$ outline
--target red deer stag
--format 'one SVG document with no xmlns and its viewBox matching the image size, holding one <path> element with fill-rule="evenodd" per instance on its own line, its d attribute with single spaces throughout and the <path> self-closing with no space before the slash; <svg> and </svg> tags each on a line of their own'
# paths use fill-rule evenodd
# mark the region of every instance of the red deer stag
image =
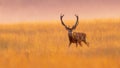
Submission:
<svg viewBox="0 0 120 68">
<path fill-rule="evenodd" d="M 78 26 L 78 21 L 79 17 L 76 15 L 75 15 L 77 19 L 75 25 L 74 24 L 71 28 L 66 26 L 63 21 L 63 16 L 65 15 L 61 15 L 60 18 L 62 24 L 66 29 L 68 31 L 69 43 L 69 48 L 71 44 L 72 43 L 76 43 L 76 48 L 78 46 L 78 42 L 81 47 L 82 45 L 81 44 L 82 40 L 88 47 L 89 45 L 88 41 L 87 43 L 86 40 L 86 34 L 85 33 L 75 32 L 71 32 L 75 29 L 76 29 L 77 24 Z"/>
</svg>

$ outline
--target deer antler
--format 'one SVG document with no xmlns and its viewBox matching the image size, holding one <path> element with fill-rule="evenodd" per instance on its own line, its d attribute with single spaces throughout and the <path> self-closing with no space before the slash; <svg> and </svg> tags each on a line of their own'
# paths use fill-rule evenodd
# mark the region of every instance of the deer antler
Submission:
<svg viewBox="0 0 120 68">
<path fill-rule="evenodd" d="M 63 26 L 67 29 L 69 28 L 64 24 L 64 23 L 62 19 L 63 19 L 64 14 L 61 14 L 60 19 Z"/>
<path fill-rule="evenodd" d="M 78 15 L 75 14 L 75 15 L 77 19 L 75 24 L 72 28 L 72 30 L 75 29 L 78 24 L 78 17 L 79 19 Z"/>
</svg>

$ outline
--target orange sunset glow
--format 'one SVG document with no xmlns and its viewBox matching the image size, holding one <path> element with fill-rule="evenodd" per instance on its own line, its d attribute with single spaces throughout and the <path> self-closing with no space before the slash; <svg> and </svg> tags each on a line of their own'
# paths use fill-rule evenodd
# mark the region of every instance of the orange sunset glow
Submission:
<svg viewBox="0 0 120 68">
<path fill-rule="evenodd" d="M 29 21 L 27 22 L 32 21 L 44 21 L 49 20 L 47 21 L 55 20 L 59 20 L 59 17 L 61 13 L 65 14 L 67 19 L 73 19 L 73 15 L 76 14 L 78 14 L 80 17 L 80 19 L 94 19 L 99 18 L 97 19 L 102 18 L 120 18 L 120 0 L 0 0 L 0 21 L 1 23 L 10 22 L 21 22 L 26 21 L 24 22 Z"/>
</svg>

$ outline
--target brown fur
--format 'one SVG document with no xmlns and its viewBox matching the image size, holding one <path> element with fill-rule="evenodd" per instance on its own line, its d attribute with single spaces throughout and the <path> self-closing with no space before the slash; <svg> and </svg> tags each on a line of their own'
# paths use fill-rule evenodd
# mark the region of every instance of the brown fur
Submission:
<svg viewBox="0 0 120 68">
<path fill-rule="evenodd" d="M 71 37 L 69 34 L 68 38 L 69 36 L 69 48 L 71 44 L 72 43 L 76 43 L 76 47 L 77 47 L 79 43 L 80 46 L 82 46 L 81 42 L 84 42 L 88 47 L 89 45 L 89 44 L 86 40 L 86 34 L 85 33 L 73 32 Z"/>
</svg>

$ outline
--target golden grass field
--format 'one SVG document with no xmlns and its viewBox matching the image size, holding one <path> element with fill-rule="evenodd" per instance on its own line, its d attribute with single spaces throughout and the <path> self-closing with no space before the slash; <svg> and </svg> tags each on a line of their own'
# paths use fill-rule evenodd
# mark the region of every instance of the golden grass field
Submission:
<svg viewBox="0 0 120 68">
<path fill-rule="evenodd" d="M 78 32 L 83 32 L 87 34 L 87 40 L 90 44 L 90 47 L 88 47 L 83 43 L 82 42 L 83 47 L 78 46 L 77 49 L 75 45 L 76 44 L 72 44 L 70 48 L 68 48 L 69 41 L 68 40 L 67 32 L 63 26 L 58 21 L 54 22 L 44 23 L 35 23 L 11 24 L 1 24 L 0 27 L 0 68 L 120 68 L 120 20 L 96 20 L 92 21 L 81 21 L 75 31 Z M 67 24 L 71 25 L 74 23 L 68 23 Z"/>
</svg>

